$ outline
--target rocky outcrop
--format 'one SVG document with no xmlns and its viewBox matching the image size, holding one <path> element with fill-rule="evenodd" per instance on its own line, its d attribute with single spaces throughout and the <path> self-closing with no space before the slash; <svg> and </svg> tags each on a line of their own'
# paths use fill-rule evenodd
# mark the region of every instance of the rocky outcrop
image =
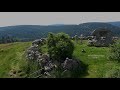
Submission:
<svg viewBox="0 0 120 90">
<path fill-rule="evenodd" d="M 38 46 L 41 46 L 45 41 L 45 39 L 43 38 L 39 39 L 33 41 L 31 46 L 27 51 L 27 59 L 30 60 L 34 60 L 39 61 L 40 57 L 41 59 L 42 54 L 39 50 Z"/>
<path fill-rule="evenodd" d="M 31 46 L 27 51 L 27 59 L 30 60 L 37 60 L 40 56 L 41 58 L 41 53 L 39 51 L 38 45 L 35 44 Z"/>
<path fill-rule="evenodd" d="M 32 45 L 37 44 L 38 45 L 42 45 L 46 40 L 43 38 L 35 40 L 32 42 Z"/>
<path fill-rule="evenodd" d="M 66 58 L 66 59 L 63 64 L 63 69 L 66 70 L 73 71 L 80 68 L 80 61 L 79 60 Z"/>
<path fill-rule="evenodd" d="M 30 59 L 32 61 L 36 61 L 37 62 L 41 69 L 41 74 L 44 75 L 50 75 L 51 72 L 53 71 L 53 72 L 59 69 L 60 68 L 61 68 L 63 72 L 67 72 L 65 71 L 70 72 L 76 70 L 80 70 L 81 69 L 80 65 L 81 67 L 80 63 L 81 64 L 79 60 L 66 58 L 66 59 L 62 61 L 64 62 L 57 62 L 57 60 L 55 61 L 50 60 L 49 55 L 47 54 L 42 54 L 39 49 L 38 47 L 39 47 L 43 44 L 44 40 L 40 39 L 33 41 L 32 45 L 27 51 L 27 58 L 30 62 Z"/>
<path fill-rule="evenodd" d="M 47 72 L 49 72 L 55 68 L 55 64 L 53 63 L 52 62 L 50 59 L 48 54 L 42 54 L 39 49 L 38 47 L 39 47 L 44 44 L 42 43 L 45 43 L 45 39 L 41 38 L 41 39 L 34 40 L 32 43 L 32 45 L 29 49 L 28 47 L 27 54 L 27 59 L 29 60 L 36 61 L 40 67 L 41 69 L 42 67 L 42 71 Z"/>
<path fill-rule="evenodd" d="M 43 67 L 45 66 L 49 63 L 49 59 L 50 60 L 48 55 L 46 54 L 44 54 L 38 58 L 37 61 L 41 67 L 41 68 L 45 68 Z"/>
</svg>

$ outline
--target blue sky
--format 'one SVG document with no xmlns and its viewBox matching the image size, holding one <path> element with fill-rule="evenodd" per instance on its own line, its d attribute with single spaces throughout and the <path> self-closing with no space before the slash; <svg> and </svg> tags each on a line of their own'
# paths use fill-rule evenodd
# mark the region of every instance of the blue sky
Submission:
<svg viewBox="0 0 120 90">
<path fill-rule="evenodd" d="M 116 21 L 120 21 L 120 12 L 0 12 L 0 26 L 4 26 L 19 25 L 42 25 L 59 24 L 78 24 L 88 22 L 107 22 Z"/>
</svg>

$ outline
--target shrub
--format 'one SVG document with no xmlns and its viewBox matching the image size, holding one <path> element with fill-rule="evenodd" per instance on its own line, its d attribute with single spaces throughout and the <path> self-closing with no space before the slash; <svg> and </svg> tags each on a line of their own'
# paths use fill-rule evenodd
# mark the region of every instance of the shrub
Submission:
<svg viewBox="0 0 120 90">
<path fill-rule="evenodd" d="M 50 57 L 52 60 L 56 60 L 60 62 L 66 59 L 66 57 L 67 57 L 71 58 L 73 53 L 74 47 L 73 43 L 71 42 L 70 38 L 67 34 L 63 33 L 59 33 L 55 35 L 56 34 L 50 33 L 49 32 L 47 44 L 48 46 L 48 52 L 50 56 Z"/>
<path fill-rule="evenodd" d="M 112 60 L 120 61 L 120 41 L 116 42 L 115 44 L 111 45 L 110 52 L 110 54 L 109 59 Z"/>
</svg>

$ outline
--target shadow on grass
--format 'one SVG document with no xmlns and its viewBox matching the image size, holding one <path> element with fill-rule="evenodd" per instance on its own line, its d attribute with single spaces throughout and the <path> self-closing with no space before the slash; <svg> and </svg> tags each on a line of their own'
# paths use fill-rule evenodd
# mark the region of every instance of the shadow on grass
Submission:
<svg viewBox="0 0 120 90">
<path fill-rule="evenodd" d="M 89 75 L 88 70 L 88 65 L 84 63 L 81 61 L 80 60 L 81 66 L 80 78 L 82 78 L 88 75 Z"/>
<path fill-rule="evenodd" d="M 88 75 L 89 75 L 88 70 L 88 65 L 84 63 L 80 60 L 80 67 L 78 67 L 78 69 L 74 71 L 72 77 L 75 78 L 83 78 Z M 77 60 L 79 60 L 78 58 Z M 75 58 L 74 57 L 74 59 L 75 59 Z"/>
</svg>

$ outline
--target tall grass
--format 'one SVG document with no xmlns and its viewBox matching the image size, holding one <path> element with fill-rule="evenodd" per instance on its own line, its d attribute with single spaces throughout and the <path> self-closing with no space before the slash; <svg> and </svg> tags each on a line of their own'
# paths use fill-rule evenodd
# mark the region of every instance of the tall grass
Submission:
<svg viewBox="0 0 120 90">
<path fill-rule="evenodd" d="M 17 68 L 22 66 L 23 63 L 25 63 L 25 61 L 23 57 L 24 54 L 26 49 L 30 46 L 31 42 L 28 42 L 24 43 L 17 43 L 3 44 L 0 45 L 0 52 L 1 50 L 0 55 L 0 78 L 9 78 L 10 77 L 9 73 L 13 68 L 13 67 L 17 69 Z"/>
</svg>

